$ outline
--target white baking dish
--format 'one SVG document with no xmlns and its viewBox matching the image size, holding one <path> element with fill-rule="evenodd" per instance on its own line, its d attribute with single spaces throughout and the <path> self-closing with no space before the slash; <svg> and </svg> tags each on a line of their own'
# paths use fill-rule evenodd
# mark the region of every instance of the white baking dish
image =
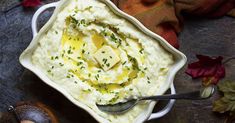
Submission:
<svg viewBox="0 0 235 123">
<path fill-rule="evenodd" d="M 26 68 L 30 70 L 34 73 L 42 80 L 47 84 L 55 89 L 61 93 L 68 99 L 73 103 L 79 107 L 85 110 L 91 115 L 98 121 L 101 122 L 105 122 L 103 118 L 95 113 L 95 112 L 84 104 L 81 103 L 76 100 L 66 91 L 61 87 L 52 81 L 43 73 L 36 67 L 32 64 L 31 59 L 32 54 L 37 46 L 39 40 L 38 40 L 42 33 L 43 33 L 49 29 L 50 29 L 52 24 L 55 20 L 57 15 L 63 7 L 67 5 L 68 1 L 69 0 L 61 0 L 61 1 L 48 4 L 45 5 L 39 8 L 34 15 L 32 21 L 32 25 L 33 39 L 29 46 L 24 50 L 19 59 L 21 64 Z M 183 67 L 186 62 L 186 56 L 182 53 L 173 47 L 164 39 L 160 36 L 152 32 L 142 25 L 138 20 L 131 16 L 125 13 L 120 10 L 109 0 L 99 0 L 102 2 L 106 4 L 113 12 L 121 17 L 126 19 L 129 21 L 143 32 L 157 41 L 168 51 L 172 54 L 173 54 L 175 62 L 170 71 L 167 77 L 168 77 L 163 88 L 160 90 L 162 90 L 161 94 L 164 94 L 170 87 L 171 89 L 171 93 L 175 95 L 175 89 L 173 83 L 174 78 L 176 73 Z M 143 115 L 136 117 L 138 118 L 134 121 L 137 122 L 144 122 L 144 121 L 152 119 L 161 117 L 168 113 L 171 109 L 175 101 L 176 100 L 170 100 L 170 102 L 161 111 L 154 113 L 152 113 L 152 111 L 156 103 L 157 102 L 152 102 L 150 103 L 148 108 Z M 38 17 L 42 12 L 51 7 L 56 7 L 56 8 L 53 14 L 47 23 L 41 28 L 39 32 L 37 32 L 37 21 Z"/>
</svg>

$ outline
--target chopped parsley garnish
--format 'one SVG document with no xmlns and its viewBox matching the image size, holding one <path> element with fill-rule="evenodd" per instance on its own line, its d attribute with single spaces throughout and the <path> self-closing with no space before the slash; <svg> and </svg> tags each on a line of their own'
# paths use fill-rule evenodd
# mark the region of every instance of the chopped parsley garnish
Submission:
<svg viewBox="0 0 235 123">
<path fill-rule="evenodd" d="M 78 24 L 78 20 L 77 20 L 72 16 L 70 16 L 71 20 L 71 23 Z"/>
<path fill-rule="evenodd" d="M 72 52 L 70 48 L 67 52 L 68 54 L 72 54 Z"/>
<path fill-rule="evenodd" d="M 142 55 L 144 50 L 144 49 L 142 49 L 139 51 Z"/>
<path fill-rule="evenodd" d="M 60 66 L 64 66 L 64 64 L 60 63 L 59 64 Z"/>
<path fill-rule="evenodd" d="M 124 65 L 125 65 L 127 61 L 125 61 L 121 64 Z"/>
<path fill-rule="evenodd" d="M 89 10 L 93 7 L 91 6 L 87 6 L 89 7 L 85 8 L 85 10 Z"/>
<path fill-rule="evenodd" d="M 85 52 L 84 48 L 83 50 L 82 48 L 82 54 L 86 53 Z"/>
<path fill-rule="evenodd" d="M 98 82 L 98 77 L 96 75 L 95 77 Z"/>
<path fill-rule="evenodd" d="M 60 57 L 56 56 L 55 55 L 55 59 L 58 59 Z"/>
<path fill-rule="evenodd" d="M 105 51 L 102 51 L 102 53 L 105 53 Z"/>
<path fill-rule="evenodd" d="M 83 64 L 83 62 L 79 62 L 78 61 L 77 66 L 81 66 L 79 65 Z"/>
<path fill-rule="evenodd" d="M 100 33 L 101 35 L 106 36 L 107 36 L 107 32 L 104 30 L 103 29 Z"/>
</svg>

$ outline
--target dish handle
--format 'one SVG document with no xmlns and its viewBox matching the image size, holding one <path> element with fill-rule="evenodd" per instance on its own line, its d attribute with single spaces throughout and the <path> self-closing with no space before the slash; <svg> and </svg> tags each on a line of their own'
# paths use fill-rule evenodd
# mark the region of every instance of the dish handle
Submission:
<svg viewBox="0 0 235 123">
<path fill-rule="evenodd" d="M 155 113 L 152 113 L 149 118 L 148 120 L 156 119 L 161 117 L 167 114 L 172 108 L 175 102 L 175 100 L 173 99 L 171 100 L 170 100 L 168 104 L 161 110 Z M 171 94 L 176 94 L 174 85 L 172 82 L 171 89 Z"/>
<path fill-rule="evenodd" d="M 58 2 L 52 2 L 54 3 L 50 3 L 42 6 L 37 10 L 33 16 L 31 25 L 33 36 L 34 38 L 36 36 L 38 32 L 37 23 L 38 18 L 42 12 L 43 12 L 47 9 L 55 7 L 60 3 Z"/>
</svg>

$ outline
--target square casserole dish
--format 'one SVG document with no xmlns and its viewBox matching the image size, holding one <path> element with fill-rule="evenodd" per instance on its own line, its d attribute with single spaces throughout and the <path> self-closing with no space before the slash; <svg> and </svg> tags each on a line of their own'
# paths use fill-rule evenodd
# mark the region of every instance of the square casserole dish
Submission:
<svg viewBox="0 0 235 123">
<path fill-rule="evenodd" d="M 34 73 L 43 81 L 47 84 L 61 93 L 69 100 L 74 104 L 81 108 L 85 110 L 97 120 L 97 121 L 102 122 L 108 122 L 108 121 L 99 115 L 86 105 L 78 101 L 73 97 L 63 88 L 61 86 L 54 82 L 50 79 L 37 67 L 33 64 L 31 58 L 35 50 L 39 44 L 39 41 L 42 36 L 51 28 L 57 17 L 57 15 L 73 0 L 61 0 L 61 1 L 45 5 L 38 9 L 34 16 L 32 20 L 32 23 L 33 39 L 29 45 L 23 52 L 20 56 L 19 60 L 22 65 Z M 174 59 L 174 62 L 167 75 L 167 78 L 165 82 L 164 86 L 161 86 L 161 91 L 157 94 L 164 94 L 171 86 L 171 93 L 174 94 L 175 92 L 173 84 L 173 81 L 176 74 L 184 65 L 186 62 L 186 56 L 182 53 L 173 47 L 164 39 L 160 36 L 154 33 L 149 30 L 135 18 L 123 12 L 116 7 L 111 1 L 107 0 L 98 0 L 98 1 L 103 3 L 107 6 L 108 6 L 111 11 L 120 17 L 127 20 L 128 21 L 132 24 L 138 29 L 148 36 L 152 38 L 156 41 L 166 50 L 173 55 Z M 174 100 L 171 100 L 167 106 L 162 110 L 156 113 L 152 113 L 152 111 L 156 103 L 157 102 L 153 102 L 149 103 L 148 107 L 134 120 L 134 122 L 139 123 L 143 122 L 149 119 L 152 119 L 161 117 L 170 111 L 174 103 Z M 53 14 L 47 23 L 41 28 L 39 32 L 37 32 L 37 26 L 36 28 L 37 20 L 38 16 L 45 10 L 52 7 L 56 7 Z"/>
</svg>

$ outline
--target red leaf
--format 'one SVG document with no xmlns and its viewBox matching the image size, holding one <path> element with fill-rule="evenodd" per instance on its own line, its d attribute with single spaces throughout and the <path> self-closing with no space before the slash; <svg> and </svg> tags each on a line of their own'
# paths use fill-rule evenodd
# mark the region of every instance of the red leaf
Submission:
<svg viewBox="0 0 235 123">
<path fill-rule="evenodd" d="M 222 63 L 223 57 L 221 56 L 215 57 L 213 58 L 208 56 L 200 55 L 196 55 L 196 56 L 199 60 L 199 61 L 189 64 L 187 69 L 186 72 L 189 75 L 193 78 L 203 78 L 204 85 L 205 84 L 217 84 L 219 80 L 225 76 L 225 69 Z"/>
<path fill-rule="evenodd" d="M 23 0 L 21 4 L 23 5 L 21 6 L 28 7 L 35 7 L 41 4 L 41 1 L 39 0 Z"/>
</svg>

